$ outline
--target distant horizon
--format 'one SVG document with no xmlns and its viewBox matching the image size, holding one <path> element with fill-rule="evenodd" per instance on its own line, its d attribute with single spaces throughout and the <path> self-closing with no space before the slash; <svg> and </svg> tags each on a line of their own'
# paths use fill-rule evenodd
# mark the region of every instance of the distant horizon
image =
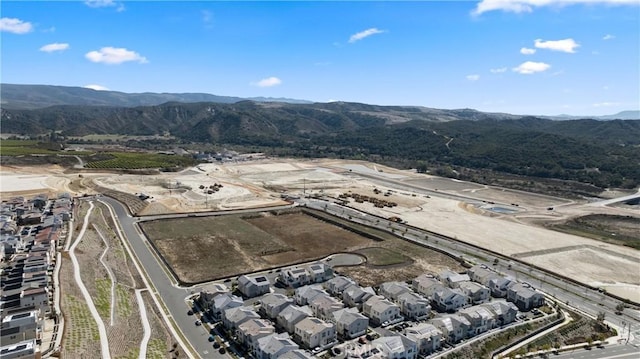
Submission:
<svg viewBox="0 0 640 359">
<path fill-rule="evenodd" d="M 472 108 L 485 112 L 522 113 L 554 116 L 559 113 L 603 115 L 640 107 L 640 32 L 640 3 L 636 0 L 501 0 L 396 2 L 376 1 L 339 2 L 333 1 L 270 1 L 242 2 L 212 1 L 138 1 L 94 0 L 90 1 L 5 1 L 2 5 L 2 80 L 8 83 L 50 83 L 66 86 L 86 86 L 132 93 L 156 92 L 229 94 L 238 97 L 300 98 L 316 102 L 340 101 L 390 105 L 441 108 Z"/>
<path fill-rule="evenodd" d="M 311 103 L 330 103 L 335 102 L 358 103 L 377 106 L 395 106 L 418 107 L 446 110 L 460 110 L 469 109 L 487 113 L 500 113 L 521 116 L 557 117 L 582 117 L 587 118 L 592 117 L 611 116 L 626 112 L 640 112 L 640 110 L 628 109 L 599 115 L 593 114 L 581 114 L 577 115 L 564 113 L 550 115 L 530 113 L 515 113 L 495 111 L 487 111 L 469 107 L 445 108 L 421 105 L 409 104 L 402 105 L 394 104 L 382 104 L 353 101 L 333 100 L 335 101 L 314 101 L 302 98 L 283 97 L 263 96 L 255 96 L 247 97 L 224 94 L 219 94 L 215 93 L 186 91 L 187 92 L 172 92 L 168 91 L 158 92 L 152 91 L 132 92 L 128 92 L 109 89 L 95 89 L 85 86 L 59 85 L 36 83 L 20 84 L 22 83 L 9 83 L 3 82 L 0 84 L 13 85 L 38 86 L 69 87 L 74 88 L 82 88 L 95 91 L 117 92 L 127 94 L 203 94 L 224 97 L 228 97 L 244 99 L 259 98 L 301 101 Z"/>
</svg>

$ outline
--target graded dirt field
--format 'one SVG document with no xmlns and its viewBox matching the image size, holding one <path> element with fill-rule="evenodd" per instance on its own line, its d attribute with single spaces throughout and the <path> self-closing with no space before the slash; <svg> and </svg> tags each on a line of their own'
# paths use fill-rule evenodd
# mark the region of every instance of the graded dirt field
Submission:
<svg viewBox="0 0 640 359">
<path fill-rule="evenodd" d="M 150 221 L 142 224 L 143 230 L 169 264 L 181 281 L 193 283 L 199 282 L 320 258 L 336 252 L 350 251 L 370 244 L 373 241 L 300 212 L 275 215 L 267 212 L 260 215 L 247 218 L 235 215 Z"/>
<path fill-rule="evenodd" d="M 623 281 L 622 277 L 607 270 L 619 266 L 618 270 L 627 273 L 640 273 L 640 250 L 548 229 L 546 225 L 563 223 L 573 218 L 595 214 L 640 217 L 640 206 L 600 205 L 594 198 L 568 199 L 500 188 L 418 173 L 413 170 L 400 170 L 368 162 L 327 159 L 306 160 L 275 158 L 261 158 L 248 161 L 201 164 L 181 172 L 152 175 L 135 175 L 82 172 L 83 180 L 78 180 L 78 173 L 66 174 L 57 166 L 22 168 L 4 166 L 2 175 L 36 175 L 47 176 L 43 190 L 76 193 L 93 193 L 85 184 L 91 180 L 107 189 L 129 194 L 143 193 L 153 196 L 139 215 L 258 207 L 282 204 L 281 194 L 297 196 L 311 195 L 336 197 L 347 191 L 373 196 L 373 188 L 393 193 L 379 198 L 397 203 L 393 208 L 376 208 L 370 203 L 359 204 L 351 201 L 349 205 L 383 217 L 399 216 L 411 225 L 438 232 L 509 256 L 526 254 L 521 259 L 535 263 L 539 260 L 530 253 L 541 250 L 556 249 L 555 256 L 564 256 L 562 260 L 552 261 L 541 258 L 547 269 L 593 285 L 608 284 L 604 287 L 610 292 L 629 297 L 640 296 L 640 286 L 634 281 Z M 605 249 L 596 261 L 588 263 L 581 274 L 571 270 L 581 257 L 568 250 L 576 246 L 588 246 Z M 259 266 L 253 266 L 253 259 L 243 257 L 248 269 L 269 264 L 266 258 L 258 258 Z M 224 185 L 219 191 L 210 194 L 204 193 L 200 186 L 207 187 L 216 183 Z M 622 197 L 632 192 L 603 191 L 602 198 Z M 286 252 L 268 254 L 275 258 L 286 257 Z M 2 197 L 22 192 L 6 191 L 3 187 Z M 8 178 L 3 184 L 12 182 Z M 199 249 L 195 245 L 190 251 Z"/>
</svg>

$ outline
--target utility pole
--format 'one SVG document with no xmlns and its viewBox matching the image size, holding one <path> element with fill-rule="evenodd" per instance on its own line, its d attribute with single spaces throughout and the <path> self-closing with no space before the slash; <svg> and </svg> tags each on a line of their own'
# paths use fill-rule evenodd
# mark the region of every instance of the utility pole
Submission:
<svg viewBox="0 0 640 359">
<path fill-rule="evenodd" d="M 303 198 L 306 198 L 306 178 L 303 178 Z"/>
</svg>

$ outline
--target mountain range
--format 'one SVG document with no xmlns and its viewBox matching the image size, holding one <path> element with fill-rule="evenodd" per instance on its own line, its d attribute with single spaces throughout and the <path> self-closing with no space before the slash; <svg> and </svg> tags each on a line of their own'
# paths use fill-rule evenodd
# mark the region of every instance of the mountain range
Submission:
<svg viewBox="0 0 640 359">
<path fill-rule="evenodd" d="M 295 104 L 310 104 L 314 102 L 298 99 L 261 97 L 244 98 L 229 96 L 222 96 L 205 93 L 128 93 L 113 91 L 102 91 L 81 87 L 42 85 L 0 84 L 0 106 L 4 109 L 20 110 L 27 109 L 37 109 L 60 105 L 87 106 L 132 107 L 141 106 L 152 106 L 170 102 L 194 103 L 199 102 L 228 103 L 235 103 L 243 101 L 266 102 L 275 102 Z M 482 119 L 488 117 L 504 119 L 516 119 L 524 116 L 501 113 L 485 113 L 469 109 L 455 110 L 442 110 L 417 106 L 389 106 L 388 120 L 398 119 L 402 121 L 407 116 L 399 115 L 398 112 L 421 112 L 423 116 L 440 121 L 444 121 L 460 119 Z M 621 119 L 626 120 L 640 119 L 640 111 L 623 111 L 616 114 L 601 116 L 573 116 L 569 115 L 547 116 L 536 116 L 556 120 L 590 119 L 603 120 Z M 379 116 L 381 111 L 377 111 Z"/>
</svg>

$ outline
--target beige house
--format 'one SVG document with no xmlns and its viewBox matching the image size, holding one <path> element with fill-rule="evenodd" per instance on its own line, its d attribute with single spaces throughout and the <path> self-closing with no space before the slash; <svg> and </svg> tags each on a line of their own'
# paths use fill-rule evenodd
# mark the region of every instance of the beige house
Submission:
<svg viewBox="0 0 640 359">
<path fill-rule="evenodd" d="M 308 317 L 299 322 L 295 326 L 295 336 L 305 348 L 310 349 L 320 348 L 323 349 L 333 346 L 337 342 L 336 335 L 336 329 L 334 324 L 326 322 L 318 318 L 312 317 Z"/>
<path fill-rule="evenodd" d="M 419 324 L 406 328 L 404 334 L 410 339 L 417 343 L 419 353 L 423 355 L 428 355 L 440 349 L 442 344 L 442 332 L 432 324 L 426 323 L 419 323 Z"/>
<path fill-rule="evenodd" d="M 331 321 L 336 324 L 337 332 L 338 336 L 344 339 L 352 339 L 366 334 L 369 322 L 369 318 L 363 315 L 355 308 L 345 308 L 332 313 L 333 317 Z"/>
</svg>

